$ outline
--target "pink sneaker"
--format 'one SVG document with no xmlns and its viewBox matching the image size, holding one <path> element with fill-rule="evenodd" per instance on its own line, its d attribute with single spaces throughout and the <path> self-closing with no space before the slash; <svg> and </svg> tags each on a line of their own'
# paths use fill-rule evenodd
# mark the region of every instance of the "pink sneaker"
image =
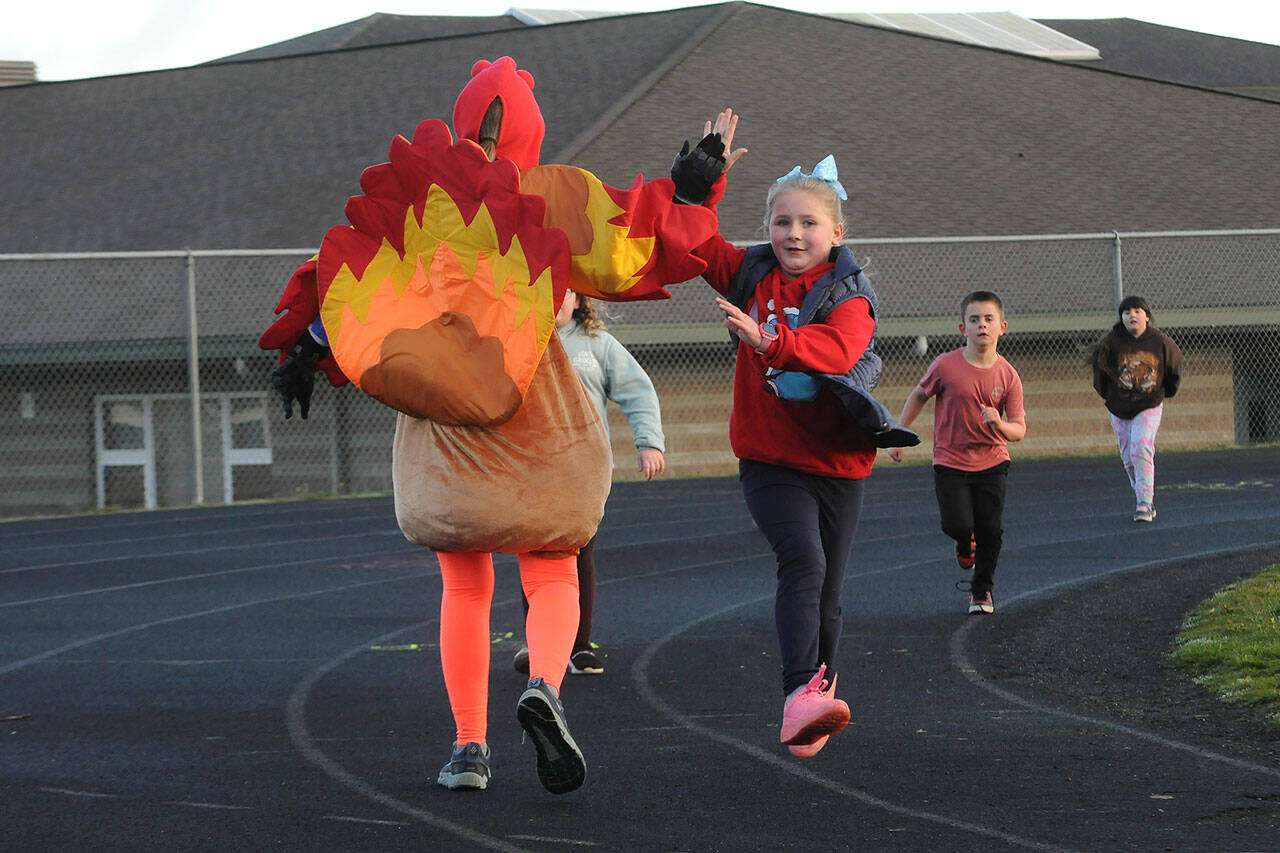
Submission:
<svg viewBox="0 0 1280 853">
<path fill-rule="evenodd" d="M 790 745 L 788 748 L 792 755 L 799 758 L 807 758 L 817 754 L 825 745 L 829 739 L 829 735 L 823 735 L 810 744 L 800 745 Z"/>
<path fill-rule="evenodd" d="M 829 685 L 823 678 L 827 666 L 823 664 L 807 685 L 794 691 L 785 701 L 780 739 L 783 744 L 800 746 L 811 745 L 823 736 L 838 732 L 846 726 L 850 719 L 850 710 L 845 702 L 834 697 L 835 684 Z"/>
</svg>

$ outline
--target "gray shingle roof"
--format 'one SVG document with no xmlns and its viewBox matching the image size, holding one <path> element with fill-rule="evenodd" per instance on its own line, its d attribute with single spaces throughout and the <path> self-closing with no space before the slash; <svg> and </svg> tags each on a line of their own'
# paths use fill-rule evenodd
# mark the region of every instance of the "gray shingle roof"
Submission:
<svg viewBox="0 0 1280 853">
<path fill-rule="evenodd" d="M 1218 36 L 1159 25 L 1126 18 L 1091 20 L 1041 20 L 1040 23 L 1097 47 L 1102 59 L 1086 63 L 1098 68 L 1183 83 L 1222 89 L 1280 101 L 1280 46 Z"/>
<path fill-rule="evenodd" d="M 1280 135 L 1280 105 L 772 8 L 735 3 L 726 19 L 574 160 L 616 181 L 628 170 L 660 175 L 670 162 L 658 128 L 700 128 L 699 119 L 726 103 L 741 110 L 740 141 L 751 150 L 730 175 L 731 188 L 721 208 L 723 231 L 749 239 L 758 228 L 767 184 L 799 163 L 808 167 L 833 152 L 852 199 L 846 210 L 854 236 L 914 236 L 1263 227 L 1280 224 L 1280 170 L 1274 169 Z M 622 170 L 617 154 L 630 148 L 634 152 Z"/>
<path fill-rule="evenodd" d="M 763 6 L 728 4 L 140 74 L 0 89 L 0 184 L 6 191 L 0 222 L 0 252 L 312 246 L 337 221 L 363 167 L 384 160 L 393 134 L 411 134 L 419 119 L 448 116 L 475 59 L 511 54 L 534 73 L 548 128 L 543 161 L 572 161 L 617 184 L 665 174 L 678 144 L 725 104 L 742 111 L 741 140 L 752 151 L 732 172 L 730 192 L 721 209 L 723 232 L 746 240 L 755 235 L 768 182 L 795 166 L 835 153 L 852 199 L 848 211 L 853 235 L 888 236 L 1265 227 L 1280 224 L 1280 176 L 1274 166 L 1280 130 L 1280 105 Z"/>
<path fill-rule="evenodd" d="M 543 157 L 549 161 L 674 52 L 706 21 L 724 13 L 717 6 L 331 52 L 58 83 L 40 83 L 0 90 L 0 186 L 5 187 L 5 203 L 0 214 L 0 252 L 316 246 L 327 227 L 341 221 L 346 197 L 357 192 L 361 169 L 384 160 L 394 134 L 411 135 L 420 119 L 451 116 L 453 102 L 477 59 L 512 54 L 536 75 L 540 101 L 549 121 Z"/>
<path fill-rule="evenodd" d="M 247 60 L 266 59 L 351 48 L 385 45 L 403 42 L 522 28 L 526 25 L 513 15 L 488 16 L 421 16 L 379 13 L 298 37 L 214 60 L 210 64 Z"/>
</svg>

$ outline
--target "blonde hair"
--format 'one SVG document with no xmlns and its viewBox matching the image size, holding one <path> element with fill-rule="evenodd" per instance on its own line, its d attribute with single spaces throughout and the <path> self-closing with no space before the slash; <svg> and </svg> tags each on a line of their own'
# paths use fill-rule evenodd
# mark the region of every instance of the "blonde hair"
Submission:
<svg viewBox="0 0 1280 853">
<path fill-rule="evenodd" d="M 764 224 L 765 234 L 770 230 L 774 200 L 782 193 L 794 191 L 806 191 L 823 202 L 834 223 L 844 225 L 841 200 L 834 187 L 823 179 L 811 175 L 797 174 L 785 177 L 772 184 L 767 194 Z"/>
</svg>

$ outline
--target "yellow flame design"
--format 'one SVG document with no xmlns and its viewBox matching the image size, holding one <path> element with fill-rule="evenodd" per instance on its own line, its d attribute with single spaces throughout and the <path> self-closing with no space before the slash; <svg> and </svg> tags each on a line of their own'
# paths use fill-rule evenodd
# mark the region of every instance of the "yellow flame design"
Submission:
<svg viewBox="0 0 1280 853">
<path fill-rule="evenodd" d="M 521 173 L 521 191 L 542 195 L 548 203 L 545 225 L 563 230 L 570 242 L 572 280 L 571 288 L 587 296 L 622 294 L 636 286 L 656 247 L 655 237 L 629 237 L 630 226 L 609 224 L 611 220 L 626 212 L 610 195 L 602 181 L 586 170 L 564 165 L 545 165 Z"/>
<path fill-rule="evenodd" d="M 385 239 L 361 276 L 344 263 L 327 290 L 321 312 L 336 357 L 347 376 L 358 377 L 378 361 L 381 338 L 396 328 L 417 328 L 449 310 L 469 315 L 481 335 L 491 335 L 503 340 L 509 374 L 523 392 L 554 328 L 554 298 L 550 270 L 544 270 L 534 281 L 518 237 L 513 237 L 507 252 L 498 252 L 499 237 L 489 210 L 482 204 L 468 226 L 454 201 L 436 184 L 428 192 L 421 222 L 410 207 L 405 216 L 403 255 Z M 351 329 L 353 321 L 362 328 Z"/>
<path fill-rule="evenodd" d="M 574 269 L 604 293 L 624 293 L 636 285 L 641 277 L 640 271 L 649 262 L 655 247 L 655 238 L 633 238 L 628 236 L 629 227 L 609 224 L 611 220 L 624 212 L 607 193 L 602 182 L 594 175 L 585 172 L 589 192 L 586 215 L 596 225 L 597 234 L 589 253 L 574 257 Z"/>
</svg>

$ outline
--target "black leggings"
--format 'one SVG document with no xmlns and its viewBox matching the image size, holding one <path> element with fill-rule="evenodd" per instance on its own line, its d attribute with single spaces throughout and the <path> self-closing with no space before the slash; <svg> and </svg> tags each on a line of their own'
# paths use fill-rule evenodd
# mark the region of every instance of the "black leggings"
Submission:
<svg viewBox="0 0 1280 853">
<path fill-rule="evenodd" d="M 740 460 L 740 479 L 750 515 L 771 545 L 777 559 L 777 588 L 775 602 L 775 620 L 782 658 L 782 684 L 784 695 L 807 683 L 824 662 L 828 668 L 824 678 L 834 681 L 838 646 L 842 630 L 841 591 L 862 504 L 864 481 L 815 475 L 788 468 L 747 460 Z"/>
<path fill-rule="evenodd" d="M 981 471 L 971 472 L 934 464 L 935 489 L 939 506 L 942 531 L 957 542 L 967 545 L 972 535 L 976 546 L 971 590 L 978 598 L 993 589 L 993 578 L 1002 545 L 1002 521 L 1008 470 L 1011 463 L 1007 460 L 991 468 Z"/>
<path fill-rule="evenodd" d="M 592 629 L 592 617 L 596 587 L 596 576 L 594 560 L 595 535 L 591 539 L 578 553 L 577 564 L 580 608 L 579 625 L 573 648 L 574 652 L 589 649 Z"/>
<path fill-rule="evenodd" d="M 592 617 L 596 587 L 596 577 L 594 561 L 594 548 L 596 541 L 594 534 L 591 539 L 579 552 L 577 559 L 577 568 L 579 587 L 579 599 L 580 609 L 579 624 L 572 651 L 577 652 L 591 648 Z M 523 610 L 526 616 L 530 607 L 522 591 Z"/>
</svg>

